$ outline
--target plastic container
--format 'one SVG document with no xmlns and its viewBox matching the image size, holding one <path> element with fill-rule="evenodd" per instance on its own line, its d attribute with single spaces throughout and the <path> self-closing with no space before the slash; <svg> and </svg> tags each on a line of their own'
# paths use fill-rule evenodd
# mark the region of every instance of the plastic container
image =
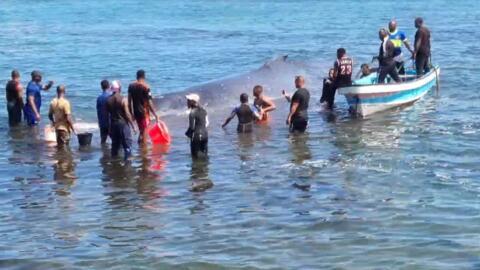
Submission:
<svg viewBox="0 0 480 270">
<path fill-rule="evenodd" d="M 77 134 L 78 141 L 80 146 L 89 146 L 91 143 L 93 134 L 88 132 L 83 132 L 85 133 L 81 133 Z"/>
<path fill-rule="evenodd" d="M 50 142 L 56 142 L 56 133 L 54 127 L 53 127 L 50 125 L 46 125 L 44 129 L 44 137 L 45 141 Z"/>
<path fill-rule="evenodd" d="M 171 142 L 171 138 L 169 133 L 168 128 L 164 122 L 162 121 L 158 121 L 158 123 L 152 126 L 148 131 L 149 136 L 153 144 L 158 145 L 169 145 Z"/>
</svg>

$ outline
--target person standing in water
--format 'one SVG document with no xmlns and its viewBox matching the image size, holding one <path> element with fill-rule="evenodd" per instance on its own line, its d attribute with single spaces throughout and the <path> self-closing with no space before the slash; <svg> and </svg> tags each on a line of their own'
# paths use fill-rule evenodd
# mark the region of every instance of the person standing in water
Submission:
<svg viewBox="0 0 480 270">
<path fill-rule="evenodd" d="M 353 60 L 347 56 L 345 48 L 338 48 L 337 51 L 337 59 L 334 63 L 334 75 L 333 73 L 334 82 L 333 91 L 331 91 L 331 95 L 328 95 L 326 99 L 327 105 L 330 110 L 333 109 L 336 90 L 339 88 L 344 87 L 351 86 L 352 84 L 351 75 L 352 77 L 353 64 Z"/>
<path fill-rule="evenodd" d="M 423 19 L 419 17 L 415 19 L 415 28 L 417 28 L 417 31 L 415 35 L 415 40 L 413 58 L 415 59 L 416 67 L 416 73 L 420 78 L 424 73 L 429 72 L 429 61 L 431 53 L 430 42 L 430 30 L 423 25 Z"/>
<path fill-rule="evenodd" d="M 298 132 L 302 133 L 306 130 L 308 123 L 308 109 L 309 105 L 310 95 L 309 91 L 305 87 L 305 80 L 303 76 L 296 76 L 295 81 L 296 91 L 291 98 L 284 89 L 282 93 L 285 97 L 287 101 L 291 103 L 290 106 L 290 111 L 287 118 L 286 123 L 289 127 L 291 132 Z"/>
<path fill-rule="evenodd" d="M 326 102 L 331 99 L 330 96 L 331 96 L 333 91 L 334 91 L 333 86 L 334 88 L 334 69 L 332 68 L 329 70 L 328 77 L 323 79 L 323 82 L 322 95 L 320 99 L 320 103 L 322 103 Z"/>
<path fill-rule="evenodd" d="M 254 104 L 254 105 L 260 113 L 260 117 L 259 121 L 268 121 L 269 117 L 268 113 L 276 109 L 276 107 L 273 101 L 268 97 L 263 94 L 263 88 L 261 85 L 257 85 L 253 88 Z"/>
<path fill-rule="evenodd" d="M 33 71 L 31 74 L 32 79 L 27 86 L 26 93 L 26 104 L 24 108 L 25 119 L 29 126 L 34 126 L 38 124 L 41 118 L 40 114 L 41 100 L 41 90 L 47 91 L 53 86 L 54 82 L 50 80 L 47 85 L 41 85 L 42 78 L 42 74 L 38 71 Z"/>
<path fill-rule="evenodd" d="M 388 31 L 382 28 L 379 32 L 379 38 L 382 42 L 379 49 L 379 54 L 378 58 L 379 62 L 379 68 L 378 83 L 384 83 L 386 76 L 389 75 L 396 82 L 401 82 L 396 68 L 396 64 L 393 58 L 395 49 L 394 44 L 389 40 Z"/>
<path fill-rule="evenodd" d="M 109 91 L 110 85 L 108 80 L 102 80 L 100 84 L 103 93 L 98 96 L 96 106 L 98 123 L 100 131 L 101 140 L 101 144 L 105 144 L 109 134 L 110 127 L 110 123 L 109 114 L 107 108 L 107 101 L 111 94 L 111 91 Z"/>
<path fill-rule="evenodd" d="M 195 159 L 199 157 L 199 153 L 201 153 L 206 157 L 208 153 L 208 133 L 207 129 L 209 122 L 207 113 L 205 109 L 199 105 L 200 97 L 196 94 L 190 94 L 186 96 L 187 102 L 187 106 L 190 110 L 189 117 L 189 126 L 185 134 L 190 140 L 191 156 Z"/>
<path fill-rule="evenodd" d="M 158 123 L 158 117 L 156 113 L 153 105 L 151 93 L 149 85 L 145 82 L 146 75 L 144 70 L 138 70 L 136 74 L 137 80 L 129 85 L 128 92 L 128 104 L 130 112 L 135 118 L 139 131 L 138 143 L 141 144 L 145 143 L 145 131 L 149 123 L 150 117 L 150 112 L 154 117 Z"/>
<path fill-rule="evenodd" d="M 6 91 L 7 109 L 9 121 L 9 126 L 12 127 L 16 126 L 21 123 L 22 119 L 22 111 L 24 107 L 23 96 L 22 98 L 23 92 L 23 87 L 20 81 L 20 73 L 16 70 L 11 71 L 11 80 L 8 81 L 6 85 Z"/>
<path fill-rule="evenodd" d="M 253 131 L 253 125 L 254 121 L 260 119 L 260 115 L 258 111 L 255 107 L 248 104 L 248 94 L 242 93 L 240 96 L 240 100 L 241 104 L 237 107 L 233 109 L 230 116 L 227 118 L 221 128 L 225 128 L 236 115 L 238 119 L 237 132 L 240 133 L 249 133 Z"/>
<path fill-rule="evenodd" d="M 390 40 L 393 44 L 395 48 L 393 58 L 396 64 L 396 67 L 399 74 L 405 74 L 404 64 L 404 60 L 402 50 L 402 45 L 406 45 L 405 46 L 408 50 L 413 55 L 414 51 L 412 50 L 404 32 L 397 29 L 397 23 L 395 20 L 391 20 L 388 25 L 389 34 L 389 38 Z"/>
<path fill-rule="evenodd" d="M 60 147 L 68 146 L 71 136 L 71 132 L 75 132 L 71 115 L 71 108 L 70 103 L 65 97 L 66 89 L 64 85 L 59 85 L 57 88 L 57 97 L 51 101 L 48 116 L 52 124 L 55 129 L 56 136 L 57 146 Z"/>
<path fill-rule="evenodd" d="M 123 97 L 121 93 L 121 84 L 117 81 L 113 81 L 111 85 L 112 94 L 107 101 L 107 110 L 110 116 L 110 131 L 112 143 L 111 146 L 111 156 L 117 158 L 120 146 L 122 146 L 124 151 L 124 159 L 126 160 L 131 156 L 132 140 L 132 136 L 130 127 L 135 131 L 132 117 L 129 108 L 127 98 Z"/>
</svg>

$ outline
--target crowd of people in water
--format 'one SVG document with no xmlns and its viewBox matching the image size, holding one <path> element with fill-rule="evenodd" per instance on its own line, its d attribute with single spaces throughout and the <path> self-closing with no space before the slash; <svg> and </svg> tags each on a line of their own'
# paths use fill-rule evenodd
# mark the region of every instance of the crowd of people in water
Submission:
<svg viewBox="0 0 480 270">
<path fill-rule="evenodd" d="M 152 116 L 158 124 L 159 118 L 153 103 L 150 87 L 146 81 L 146 74 L 144 70 L 137 70 L 136 80 L 128 86 L 128 96 L 123 95 L 121 81 L 115 80 L 111 82 L 104 80 L 100 82 L 102 93 L 97 97 L 96 106 L 101 143 L 105 144 L 110 136 L 111 142 L 111 157 L 117 157 L 122 147 L 125 159 L 130 158 L 133 139 L 132 133 L 138 133 L 138 144 L 146 143 L 146 133 Z M 369 76 L 373 71 L 378 73 L 377 82 L 384 83 L 388 74 L 394 82 L 401 82 L 400 75 L 405 74 L 402 46 L 407 48 L 416 64 L 416 75 L 420 76 L 429 71 L 430 45 L 430 32 L 423 24 L 423 18 L 415 18 L 415 25 L 417 30 L 413 47 L 409 44 L 405 33 L 399 30 L 395 20 L 390 21 L 387 29 L 380 29 L 379 34 L 380 44 L 378 56 L 374 57 L 379 63 L 378 68 L 370 68 L 367 63 L 361 66 L 361 77 Z M 23 87 L 20 81 L 20 73 L 14 69 L 6 86 L 6 95 L 9 124 L 12 128 L 22 123 L 22 116 L 29 127 L 37 126 L 41 121 L 40 109 L 42 105 L 41 91 L 48 91 L 54 84 L 53 80 L 42 85 L 42 74 L 38 71 L 31 72 L 31 79 L 26 88 L 26 102 L 23 101 Z M 242 133 L 252 132 L 255 123 L 267 121 L 271 112 L 277 108 L 272 99 L 264 95 L 262 85 L 257 85 L 253 89 L 254 103 L 250 106 L 248 93 L 240 94 L 240 104 L 234 108 L 221 127 L 226 127 L 234 117 L 238 117 L 237 132 Z M 207 112 L 201 105 L 199 93 L 186 94 L 186 102 L 189 109 L 189 124 L 185 135 L 190 138 L 191 154 L 193 158 L 208 155 L 208 128 L 209 122 Z M 66 86 L 57 85 L 57 95 L 50 103 L 48 117 L 55 130 L 58 147 L 68 146 L 72 133 L 75 133 L 70 103 L 66 96 Z M 338 48 L 337 58 L 323 83 L 323 90 L 320 102 L 325 103 L 328 109 L 333 109 L 336 89 L 352 85 L 353 60 L 347 54 L 345 48 Z M 290 109 L 286 120 L 291 132 L 302 133 L 308 128 L 308 109 L 310 101 L 310 92 L 305 87 L 305 77 L 296 75 L 295 80 L 296 91 L 290 96 L 284 89 L 282 94 L 290 104 Z"/>
</svg>

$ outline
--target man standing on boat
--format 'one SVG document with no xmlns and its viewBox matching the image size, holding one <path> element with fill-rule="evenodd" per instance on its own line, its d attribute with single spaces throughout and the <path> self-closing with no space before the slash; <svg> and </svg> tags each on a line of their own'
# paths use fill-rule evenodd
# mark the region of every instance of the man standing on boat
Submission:
<svg viewBox="0 0 480 270">
<path fill-rule="evenodd" d="M 423 25 L 423 19 L 419 17 L 415 19 L 415 26 L 417 29 L 415 36 L 415 40 L 413 58 L 415 59 L 417 76 L 421 76 L 425 73 L 429 71 L 430 46 L 430 32 L 428 28 Z"/>
<path fill-rule="evenodd" d="M 395 47 L 393 43 L 389 39 L 388 33 L 386 29 L 381 29 L 379 32 L 379 38 L 382 42 L 379 49 L 379 54 L 378 58 L 379 62 L 379 70 L 378 83 L 384 83 L 387 75 L 389 75 L 396 82 L 401 82 L 396 68 L 396 64 L 394 60 L 394 55 Z"/>
<path fill-rule="evenodd" d="M 389 31 L 389 38 L 390 40 L 393 44 L 395 48 L 394 53 L 394 60 L 396 63 L 396 67 L 399 74 L 405 74 L 404 64 L 404 60 L 402 50 L 402 45 L 406 45 L 405 46 L 410 52 L 413 56 L 414 53 L 408 41 L 404 32 L 399 30 L 398 31 L 397 23 L 395 20 L 391 20 L 388 25 Z"/>
</svg>

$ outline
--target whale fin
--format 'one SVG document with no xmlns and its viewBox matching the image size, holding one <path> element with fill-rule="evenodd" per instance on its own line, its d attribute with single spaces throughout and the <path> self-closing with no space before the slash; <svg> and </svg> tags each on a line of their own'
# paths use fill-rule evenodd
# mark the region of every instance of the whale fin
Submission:
<svg viewBox="0 0 480 270">
<path fill-rule="evenodd" d="M 263 64 L 262 68 L 266 68 L 270 69 L 273 65 L 274 64 L 278 62 L 285 62 L 287 60 L 288 56 L 289 55 L 283 55 L 276 58 L 269 60 Z"/>
</svg>

